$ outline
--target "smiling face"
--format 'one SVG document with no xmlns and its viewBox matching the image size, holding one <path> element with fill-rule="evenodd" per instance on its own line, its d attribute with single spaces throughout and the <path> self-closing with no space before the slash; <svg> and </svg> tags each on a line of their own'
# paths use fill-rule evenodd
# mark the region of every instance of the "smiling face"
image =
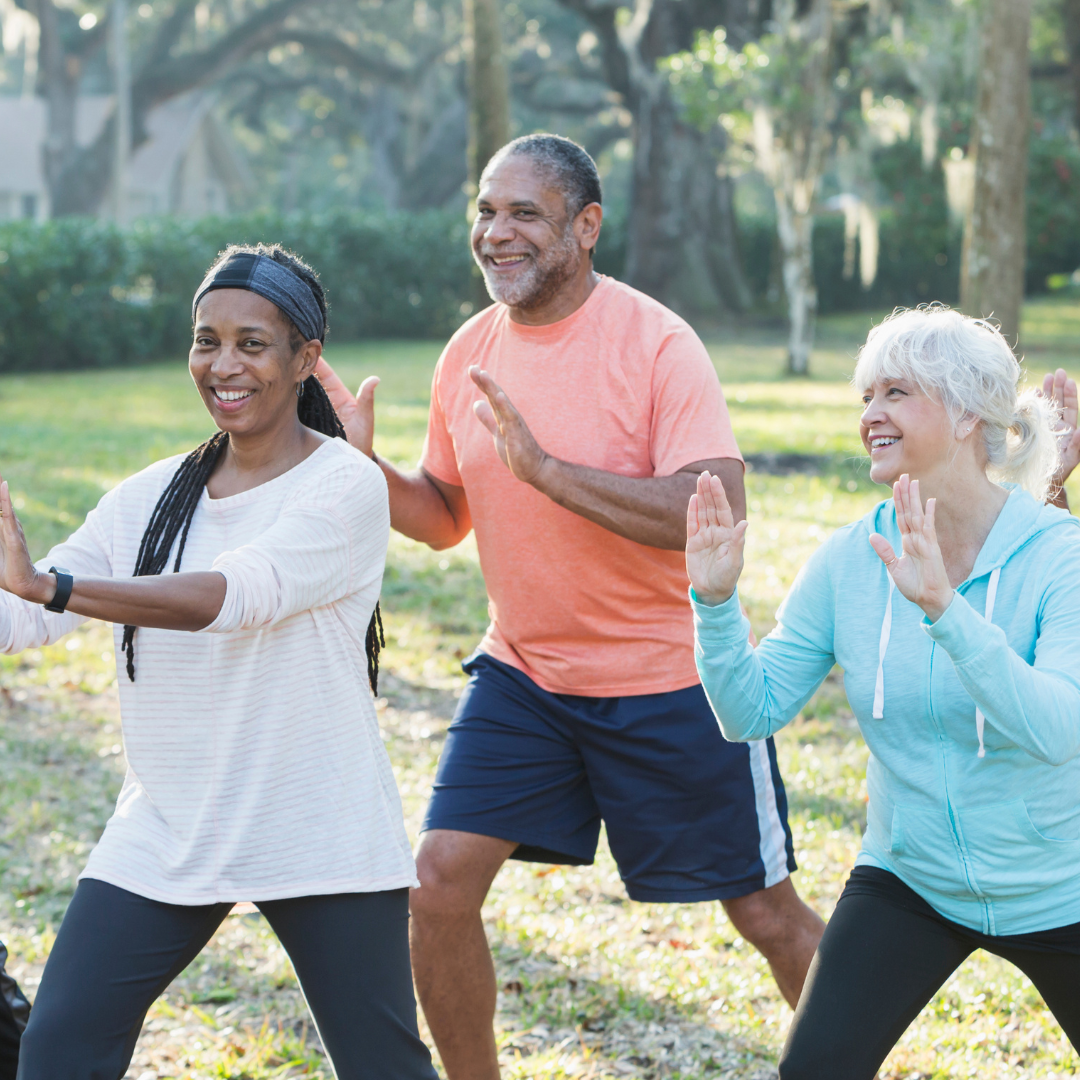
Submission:
<svg viewBox="0 0 1080 1080">
<path fill-rule="evenodd" d="M 898 378 L 878 380 L 863 393 L 864 410 L 860 419 L 860 436 L 871 460 L 870 477 L 875 483 L 890 484 L 906 473 L 914 479 L 927 480 L 949 466 L 957 454 L 958 440 L 956 427 L 942 403 L 924 392 L 913 381 Z"/>
<path fill-rule="evenodd" d="M 193 344 L 189 354 L 189 369 L 206 406 L 219 428 L 241 438 L 263 434 L 296 419 L 296 387 L 312 372 L 320 354 L 318 343 L 307 343 L 295 352 L 290 339 L 290 323 L 275 305 L 256 293 L 239 289 L 221 289 L 208 292 L 198 304 Z"/>
<path fill-rule="evenodd" d="M 551 184 L 550 174 L 525 154 L 507 156 L 487 172 L 481 181 L 471 239 L 474 257 L 483 272 L 487 289 L 494 300 L 528 312 L 547 305 L 574 276 L 590 269 L 589 253 L 599 233 L 600 207 L 592 203 L 573 219 L 569 218 L 563 194 Z"/>
</svg>

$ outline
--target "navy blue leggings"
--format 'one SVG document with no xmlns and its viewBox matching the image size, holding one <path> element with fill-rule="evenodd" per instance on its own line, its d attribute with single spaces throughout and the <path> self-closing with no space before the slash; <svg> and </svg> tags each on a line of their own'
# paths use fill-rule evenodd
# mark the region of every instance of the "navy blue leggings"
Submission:
<svg viewBox="0 0 1080 1080">
<path fill-rule="evenodd" d="M 86 878 L 79 883 L 47 963 L 22 1042 L 17 1080 L 121 1080 L 127 1070 L 148 1008 L 202 950 L 233 905 L 182 906 L 153 901 L 100 881 Z M 258 905 L 289 955 L 338 1080 L 437 1080 L 429 1054 L 418 1033 L 408 949 L 408 889 L 385 892 L 323 895 L 265 902 Z"/>
<path fill-rule="evenodd" d="M 945 919 L 895 875 L 874 867 L 856 867 L 852 872 L 814 958 L 779 1064 L 779 1080 L 871 1080 L 895 1043 L 957 967 L 979 947 L 1008 960 L 1030 978 L 1075 1048 L 1080 1044 L 1080 923 L 1028 934 L 992 937 Z"/>
</svg>

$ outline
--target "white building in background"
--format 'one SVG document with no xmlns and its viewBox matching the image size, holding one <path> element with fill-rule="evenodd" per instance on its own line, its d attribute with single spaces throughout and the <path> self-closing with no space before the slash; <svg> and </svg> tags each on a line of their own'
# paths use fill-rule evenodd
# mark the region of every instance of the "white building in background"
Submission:
<svg viewBox="0 0 1080 1080">
<path fill-rule="evenodd" d="M 128 167 L 126 182 L 127 218 L 168 213 L 192 218 L 225 213 L 248 206 L 255 187 L 250 172 L 227 130 L 215 116 L 210 96 L 196 92 L 183 95 L 152 109 L 146 120 L 149 139 L 134 151 Z M 46 105 L 40 98 L 0 96 L 0 219 L 23 218 L 45 220 L 50 216 L 49 197 L 43 171 L 43 149 L 46 131 Z M 102 130 L 114 107 L 111 95 L 87 95 L 77 99 L 76 136 L 79 146 L 88 146 Z M 107 192 L 97 212 L 102 216 L 109 214 L 110 204 Z"/>
</svg>

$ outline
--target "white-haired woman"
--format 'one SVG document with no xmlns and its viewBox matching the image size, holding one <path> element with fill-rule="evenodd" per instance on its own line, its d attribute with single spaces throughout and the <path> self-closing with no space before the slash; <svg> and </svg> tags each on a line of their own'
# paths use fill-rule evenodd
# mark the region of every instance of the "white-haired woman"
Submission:
<svg viewBox="0 0 1080 1080">
<path fill-rule="evenodd" d="M 1080 522 L 1043 501 L 1058 462 L 1053 409 L 1038 393 L 1016 394 L 1020 369 L 1002 336 L 989 324 L 938 307 L 897 313 L 871 332 L 853 376 L 865 404 L 859 427 L 874 481 L 893 484 L 893 498 L 835 534 L 805 564 L 778 614 L 778 625 L 756 650 L 751 647 L 735 587 L 743 564 L 744 523 L 735 525 L 720 481 L 704 473 L 689 507 L 687 549 L 701 679 L 728 740 L 765 739 L 794 718 L 837 662 L 844 670 L 846 694 L 869 747 L 867 829 L 858 859 L 815 957 L 779 1066 L 782 1079 L 870 1080 L 904 1030 L 958 965 L 978 947 L 1006 957 L 1030 977 L 1074 1044 L 1080 1045 L 1080 615 Z"/>
</svg>

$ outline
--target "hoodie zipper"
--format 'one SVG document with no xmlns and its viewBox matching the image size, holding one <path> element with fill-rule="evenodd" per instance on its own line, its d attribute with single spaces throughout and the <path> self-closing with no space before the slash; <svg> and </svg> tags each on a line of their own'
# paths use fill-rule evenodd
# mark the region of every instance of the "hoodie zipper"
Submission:
<svg viewBox="0 0 1080 1080">
<path fill-rule="evenodd" d="M 930 673 L 928 694 L 929 710 L 937 737 L 943 777 L 945 799 L 951 834 L 963 871 L 966 884 L 973 897 L 979 901 L 983 915 L 983 932 L 989 932 L 988 928 L 994 925 L 988 901 L 981 895 L 981 891 L 977 886 L 951 798 L 946 750 L 948 745 L 948 740 L 944 728 L 936 714 L 933 698 L 933 685 L 934 663 L 938 646 L 936 641 L 931 641 L 930 660 Z M 956 592 L 961 595 L 959 587 Z"/>
</svg>

